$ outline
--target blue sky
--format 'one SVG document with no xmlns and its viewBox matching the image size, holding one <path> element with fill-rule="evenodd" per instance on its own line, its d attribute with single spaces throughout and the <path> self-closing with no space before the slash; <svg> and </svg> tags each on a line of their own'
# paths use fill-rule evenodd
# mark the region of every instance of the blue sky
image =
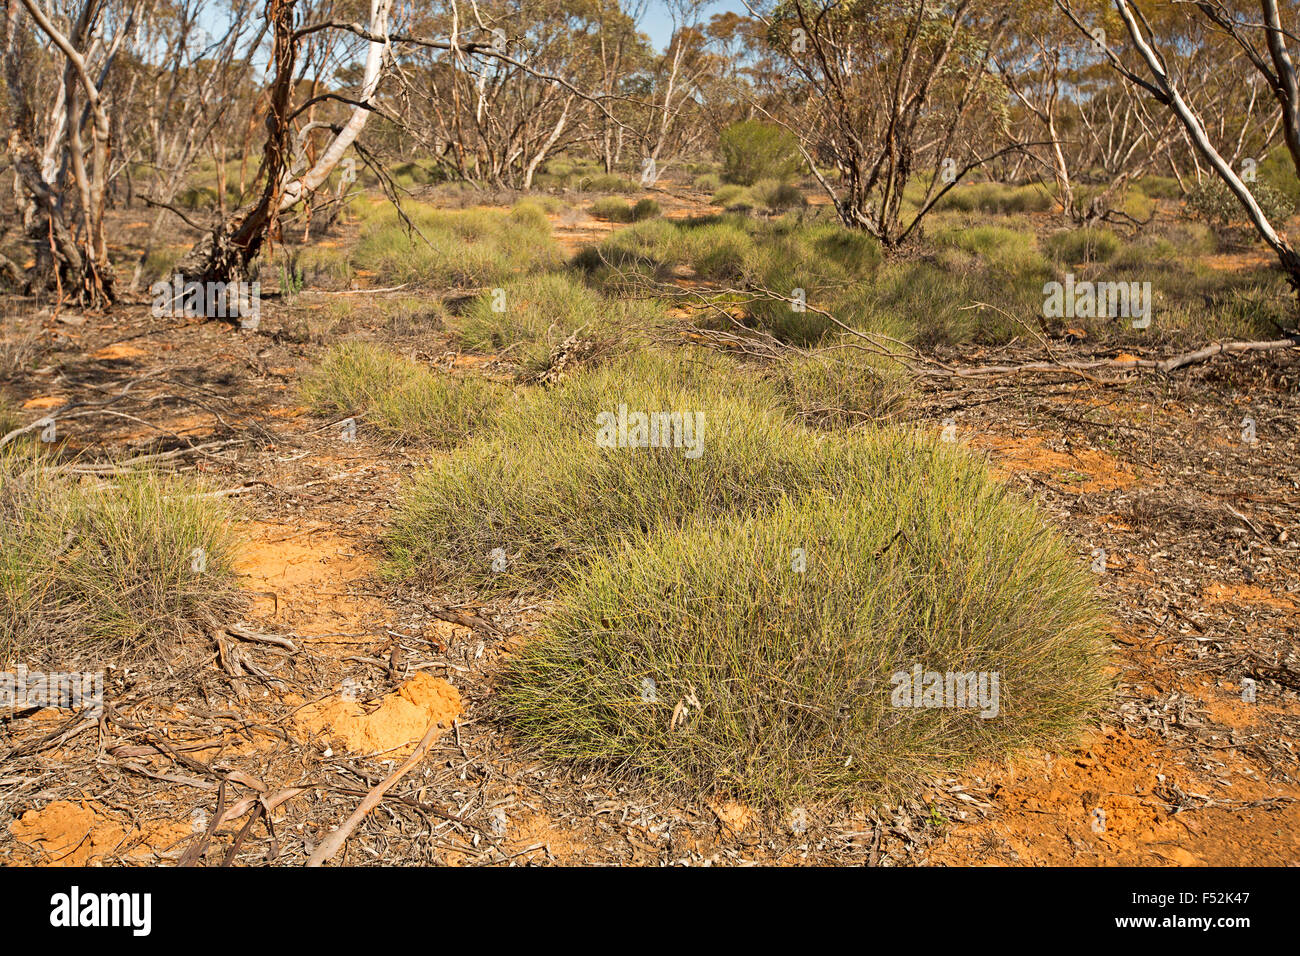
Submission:
<svg viewBox="0 0 1300 956">
<path fill-rule="evenodd" d="M 663 0 L 648 0 L 640 22 L 640 29 L 649 36 L 655 47 L 660 50 L 665 49 L 671 37 L 672 23 L 668 4 Z M 731 11 L 741 15 L 748 15 L 748 10 L 743 0 L 712 0 L 705 5 L 701 18 L 701 23 L 706 23 L 713 14 Z M 218 37 L 225 34 L 226 25 L 216 7 L 206 10 L 200 17 L 200 24 L 208 29 L 211 36 Z"/>
<path fill-rule="evenodd" d="M 641 21 L 641 29 L 649 35 L 656 48 L 661 50 L 665 48 L 671 36 L 672 24 L 668 6 L 663 0 L 648 0 L 645 13 Z M 707 4 L 703 12 L 702 21 L 706 23 L 713 14 L 729 11 L 744 15 L 748 12 L 742 0 L 714 0 Z"/>
</svg>

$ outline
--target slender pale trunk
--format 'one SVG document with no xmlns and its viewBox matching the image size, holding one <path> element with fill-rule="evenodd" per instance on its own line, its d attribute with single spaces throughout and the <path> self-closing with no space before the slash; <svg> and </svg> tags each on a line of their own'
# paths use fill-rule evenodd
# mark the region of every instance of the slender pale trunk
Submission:
<svg viewBox="0 0 1300 956">
<path fill-rule="evenodd" d="M 549 136 L 529 162 L 525 172 L 523 187 L 526 190 L 531 188 L 534 175 L 537 169 L 545 160 L 568 124 L 569 112 L 575 96 L 571 93 L 566 100 L 560 116 Z"/>
<path fill-rule="evenodd" d="M 369 34 L 385 39 L 369 41 L 359 102 L 367 106 L 355 106 L 346 124 L 335 136 L 308 171 L 299 177 L 281 183 L 279 212 L 287 210 L 320 187 L 334 169 L 365 126 L 371 111 L 367 105 L 372 104 L 382 75 L 382 69 L 387 48 L 388 20 L 393 0 L 371 0 Z"/>
</svg>

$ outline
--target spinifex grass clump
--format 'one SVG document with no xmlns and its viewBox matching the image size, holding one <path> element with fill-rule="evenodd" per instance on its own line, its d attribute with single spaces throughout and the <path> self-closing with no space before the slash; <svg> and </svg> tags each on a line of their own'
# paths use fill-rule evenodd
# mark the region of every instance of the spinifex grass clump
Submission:
<svg viewBox="0 0 1300 956">
<path fill-rule="evenodd" d="M 903 367 L 884 357 L 841 352 L 831 356 L 815 354 L 773 364 L 767 376 L 776 386 L 796 418 L 806 424 L 825 429 L 854 428 L 890 420 L 904 408 L 911 395 L 911 383 Z"/>
<path fill-rule="evenodd" d="M 201 489 L 181 480 L 143 473 L 129 474 L 106 483 L 99 479 L 79 483 L 41 468 L 39 460 L 12 450 L 0 453 L 0 664 L 58 666 L 139 660 L 160 650 L 169 653 L 232 608 L 234 591 L 230 566 L 234 548 L 226 507 L 217 499 L 194 496 Z"/>
<path fill-rule="evenodd" d="M 668 278 L 684 259 L 684 243 L 680 229 L 674 222 L 663 219 L 653 219 L 616 231 L 598 246 L 587 246 L 574 258 L 574 265 L 592 274 L 614 291 L 626 284 L 636 285 L 636 280 L 660 280 Z"/>
<path fill-rule="evenodd" d="M 989 479 L 982 463 L 956 450 L 903 433 L 885 432 L 844 444 L 834 453 L 849 480 L 837 491 L 810 489 L 749 518 L 704 515 L 600 552 L 562 592 L 541 636 L 524 647 L 501 681 L 503 710 L 522 738 L 550 758 L 595 761 L 699 792 L 720 792 L 766 806 L 826 798 L 868 800 L 899 793 L 927 774 L 1026 744 L 1059 741 L 1105 696 L 1099 611 L 1088 572 L 1030 504 Z M 983 674 L 996 696 L 976 706 L 903 707 L 894 689 L 918 667 L 924 672 Z"/>
<path fill-rule="evenodd" d="M 608 352 L 626 338 L 633 337 L 656 322 L 661 311 L 655 304 L 645 300 L 608 298 L 576 279 L 558 272 L 521 278 L 480 294 L 468 306 L 460 322 L 460 344 L 465 349 L 498 353 L 532 373 L 548 369 L 555 349 L 574 335 L 592 344 L 595 351 Z"/>
<path fill-rule="evenodd" d="M 0 438 L 14 429 L 20 427 L 20 420 L 16 408 L 3 391 L 0 391 Z"/>
<path fill-rule="evenodd" d="M 403 204 L 405 220 L 390 206 L 368 207 L 360 204 L 357 211 L 365 221 L 351 261 L 355 267 L 376 273 L 381 281 L 441 287 L 458 287 L 496 284 L 508 278 L 555 267 L 560 261 L 559 248 L 552 239 L 546 214 L 536 204 L 524 202 L 508 213 L 492 210 L 445 211 L 414 203 Z"/>
<path fill-rule="evenodd" d="M 346 342 L 332 347 L 321 363 L 304 382 L 303 393 L 308 404 L 317 412 L 355 416 L 374 426 L 383 436 L 396 441 L 420 440 L 442 448 L 458 444 L 489 422 L 507 389 L 482 378 L 434 371 L 377 345 L 363 342 Z"/>
<path fill-rule="evenodd" d="M 988 214 L 1009 214 L 1045 211 L 1052 208 L 1054 201 L 1052 194 L 1038 186 L 1009 186 L 997 183 L 974 183 L 953 188 L 939 200 L 938 208 L 972 212 L 980 212 Z"/>
<path fill-rule="evenodd" d="M 719 359 L 665 355 L 647 351 L 573 377 L 552 389 L 530 392 L 499 415 L 490 432 L 422 472 L 403 503 L 388 538 L 391 571 L 396 577 L 434 582 L 441 586 L 537 590 L 578 568 L 587 558 L 625 537 L 684 521 L 695 515 L 722 517 L 759 511 L 785 494 L 837 483 L 834 460 L 820 453 L 818 437 L 770 410 L 782 406 L 782 398 L 766 383 L 756 380 L 742 395 L 736 387 L 737 369 Z M 613 447 L 602 447 L 598 415 L 620 418 L 620 406 L 629 414 L 678 413 L 682 428 L 658 447 L 626 447 L 612 434 Z"/>
<path fill-rule="evenodd" d="M 1100 227 L 1086 227 L 1057 233 L 1048 238 L 1047 245 L 1052 254 L 1061 262 L 1067 265 L 1108 261 L 1119 252 L 1122 244 L 1113 231 Z"/>
</svg>

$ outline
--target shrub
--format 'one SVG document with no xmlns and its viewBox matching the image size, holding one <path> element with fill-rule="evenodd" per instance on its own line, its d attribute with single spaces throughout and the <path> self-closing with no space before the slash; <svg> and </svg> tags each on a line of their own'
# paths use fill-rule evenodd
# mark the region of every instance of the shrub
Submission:
<svg viewBox="0 0 1300 956">
<path fill-rule="evenodd" d="M 1113 231 L 1102 227 L 1086 227 L 1053 234 L 1047 241 L 1048 248 L 1057 260 L 1066 264 L 1101 262 L 1108 261 L 1118 253 L 1121 245 L 1120 241 Z"/>
<path fill-rule="evenodd" d="M 745 186 L 752 185 L 761 179 L 788 180 L 803 165 L 796 138 L 787 129 L 752 119 L 736 123 L 723 130 L 720 137 L 720 149 L 723 159 L 723 179 L 728 182 Z"/>
<path fill-rule="evenodd" d="M 67 670 L 85 663 L 100 671 L 106 661 L 135 663 L 170 654 L 204 633 L 212 620 L 234 612 L 236 601 L 231 565 L 236 543 L 228 527 L 229 510 L 219 499 L 195 495 L 205 489 L 177 478 L 136 471 L 107 482 L 80 484 L 51 472 L 42 461 L 11 448 L 0 451 L 0 668 L 18 662 Z"/>
<path fill-rule="evenodd" d="M 522 740 L 546 757 L 629 769 L 675 788 L 775 807 L 834 798 L 859 803 L 890 798 L 970 760 L 1003 756 L 1015 746 L 1066 742 L 1107 693 L 1102 618 L 1089 573 L 1033 505 L 989 479 L 982 462 L 947 445 L 889 430 L 850 441 L 839 455 L 853 463 L 845 484 L 725 515 L 696 512 L 685 522 L 659 522 L 647 537 L 616 544 L 599 554 L 560 594 L 539 638 L 524 645 L 503 676 L 500 693 L 504 714 Z M 896 688 L 920 671 L 997 674 L 997 699 L 980 708 L 899 706 Z"/>
<path fill-rule="evenodd" d="M 387 438 L 399 441 L 423 441 L 438 447 L 451 447 L 487 424 L 504 393 L 503 387 L 477 377 L 463 377 L 431 370 L 377 345 L 361 342 L 345 342 L 331 348 L 321 363 L 303 382 L 303 396 L 308 405 L 321 414 L 341 414 L 365 419 Z"/>
<path fill-rule="evenodd" d="M 1206 176 L 1188 192 L 1187 203 L 1188 210 L 1195 216 L 1221 229 L 1234 225 L 1245 225 L 1249 222 L 1244 208 L 1225 183 L 1215 177 Z M 1265 182 L 1258 181 L 1250 185 L 1250 191 L 1268 221 L 1278 226 L 1295 211 L 1295 203 L 1279 190 Z"/>
<path fill-rule="evenodd" d="M 661 214 L 661 208 L 655 200 L 648 198 L 643 198 L 633 205 L 615 197 L 601 198 L 593 203 L 589 212 L 593 217 L 624 223 L 637 222 L 656 217 Z"/>
<path fill-rule="evenodd" d="M 1300 180 L 1297 176 L 1296 167 L 1289 151 L 1284 144 L 1279 144 L 1259 163 L 1257 171 L 1257 182 L 1265 184 L 1285 197 L 1289 210 L 1293 210 L 1300 205 Z"/>
</svg>

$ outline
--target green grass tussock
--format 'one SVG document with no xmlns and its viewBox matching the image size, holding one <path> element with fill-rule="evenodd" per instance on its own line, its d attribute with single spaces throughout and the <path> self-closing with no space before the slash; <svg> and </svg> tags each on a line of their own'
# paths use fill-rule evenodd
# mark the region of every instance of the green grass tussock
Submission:
<svg viewBox="0 0 1300 956">
<path fill-rule="evenodd" d="M 657 201 L 649 198 L 644 198 L 633 204 L 616 197 L 607 197 L 595 201 L 589 210 L 591 215 L 595 218 L 624 223 L 638 222 L 660 216 L 662 211 Z"/>
<path fill-rule="evenodd" d="M 1102 227 L 1085 227 L 1056 233 L 1048 238 L 1047 247 L 1054 257 L 1060 262 L 1066 265 L 1087 263 L 1108 262 L 1120 252 L 1122 243 L 1112 230 Z"/>
<path fill-rule="evenodd" d="M 468 305 L 460 324 L 460 343 L 463 349 L 485 352 L 498 352 L 533 374 L 549 367 L 555 348 L 576 334 L 586 340 L 597 353 L 628 345 L 659 319 L 659 308 L 651 302 L 628 299 L 610 299 L 576 279 L 559 273 L 533 276 L 506 283 L 500 295 L 494 290 L 481 294 Z"/>
<path fill-rule="evenodd" d="M 989 479 L 981 461 L 908 432 L 885 430 L 851 443 L 855 484 L 783 498 L 767 511 L 720 521 L 705 513 L 602 552 L 562 591 L 540 637 L 526 645 L 509 667 L 500 688 L 504 713 L 522 740 L 548 758 L 589 762 L 640 773 L 669 786 L 734 796 L 767 807 L 831 798 L 859 802 L 895 796 L 932 774 L 1029 743 L 1061 743 L 1107 693 L 1095 584 L 1065 542 L 1048 530 L 1034 506 Z M 996 672 L 999 679 L 998 715 L 984 720 L 974 709 L 893 707 L 893 674 L 924 671 Z M 802 549 L 807 570 L 798 572 L 796 549 Z"/>
<path fill-rule="evenodd" d="M 231 566 L 235 547 L 228 508 L 220 499 L 195 497 L 202 488 L 178 478 L 137 471 L 108 481 L 78 482 L 55 474 L 38 458 L 11 448 L 0 452 L 0 665 L 23 663 L 61 669 L 138 661 L 159 655 L 168 656 L 206 629 L 210 621 L 231 612 L 236 602 Z"/>
<path fill-rule="evenodd" d="M 333 346 L 319 365 L 303 382 L 303 398 L 317 413 L 355 417 L 375 427 L 388 440 L 403 442 L 421 441 L 443 448 L 458 444 L 488 424 L 507 392 L 502 386 L 479 377 L 437 372 L 374 344 L 352 341 Z"/>
<path fill-rule="evenodd" d="M 754 510 L 795 489 L 831 483 L 835 460 L 816 454 L 817 436 L 787 420 L 780 395 L 762 380 L 738 395 L 733 364 L 704 353 L 693 361 L 645 350 L 568 379 L 555 388 L 529 392 L 498 417 L 492 431 L 420 473 L 397 514 L 387 539 L 392 576 L 455 588 L 535 591 L 568 576 L 593 554 L 621 538 L 696 514 L 721 515 Z M 702 454 L 689 458 L 685 448 L 599 447 L 597 414 L 616 411 L 621 402 L 632 412 L 676 412 L 703 417 Z M 505 570 L 493 571 L 490 555 L 500 547 L 508 558 Z"/>
<path fill-rule="evenodd" d="M 442 211 L 413 202 L 402 205 L 418 232 L 409 231 L 394 209 L 385 207 L 363 213 L 364 225 L 351 259 L 352 268 L 374 272 L 384 283 L 408 283 L 439 287 L 458 287 L 501 283 L 511 277 L 555 268 L 561 261 L 559 249 L 550 235 L 550 226 L 544 211 L 534 203 L 522 202 L 509 213 L 495 210 Z"/>
<path fill-rule="evenodd" d="M 947 192 L 936 204 L 936 208 L 970 213 L 999 214 L 1010 214 L 1048 211 L 1054 207 L 1054 198 L 1050 192 L 1038 185 L 1010 186 L 998 183 L 984 182 L 982 183 L 960 184 Z"/>
<path fill-rule="evenodd" d="M 777 364 L 769 373 L 785 403 L 797 420 L 812 426 L 828 429 L 858 428 L 869 424 L 889 421 L 902 412 L 912 395 L 911 382 L 901 366 L 885 358 L 839 353 L 837 357 L 814 355 Z"/>
<path fill-rule="evenodd" d="M 613 173 L 597 173 L 583 176 L 578 183 L 578 190 L 585 193 L 602 193 L 633 194 L 640 191 L 640 186 L 627 177 Z"/>
</svg>

